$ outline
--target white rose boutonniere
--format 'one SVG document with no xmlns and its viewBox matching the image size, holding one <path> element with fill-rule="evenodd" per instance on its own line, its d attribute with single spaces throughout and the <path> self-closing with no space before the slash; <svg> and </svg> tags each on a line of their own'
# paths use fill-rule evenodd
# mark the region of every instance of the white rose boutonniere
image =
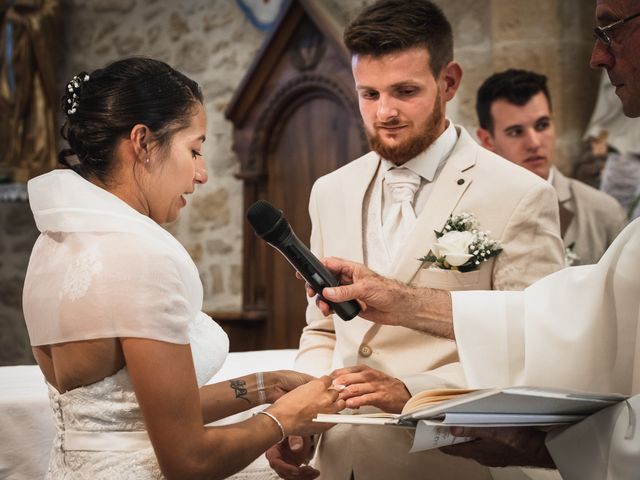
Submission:
<svg viewBox="0 0 640 480">
<path fill-rule="evenodd" d="M 500 243 L 490 238 L 490 231 L 479 231 L 477 220 L 473 214 L 465 213 L 449 217 L 442 231 L 435 233 L 438 240 L 433 246 L 432 250 L 425 256 L 418 259 L 423 262 L 432 262 L 432 267 L 466 272 L 478 269 L 481 263 L 499 254 L 502 250 Z"/>
<path fill-rule="evenodd" d="M 565 247 L 565 262 L 566 266 L 572 266 L 575 262 L 579 260 L 579 257 L 575 251 L 575 242 L 572 242 L 571 244 Z"/>
</svg>

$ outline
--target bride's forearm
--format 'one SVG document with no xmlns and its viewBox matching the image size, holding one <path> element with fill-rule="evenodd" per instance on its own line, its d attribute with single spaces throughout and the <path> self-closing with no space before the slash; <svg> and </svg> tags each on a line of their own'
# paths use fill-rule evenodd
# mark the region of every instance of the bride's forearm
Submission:
<svg viewBox="0 0 640 480">
<path fill-rule="evenodd" d="M 200 387 L 200 398 L 204 422 L 206 424 L 249 409 L 265 403 L 270 403 L 270 393 L 274 386 L 274 382 L 272 372 L 260 372 Z"/>
</svg>

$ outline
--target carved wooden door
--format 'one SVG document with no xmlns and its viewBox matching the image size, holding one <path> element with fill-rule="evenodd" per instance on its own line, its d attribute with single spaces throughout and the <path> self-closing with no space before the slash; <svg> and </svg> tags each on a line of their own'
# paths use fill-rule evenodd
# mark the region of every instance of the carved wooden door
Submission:
<svg viewBox="0 0 640 480">
<path fill-rule="evenodd" d="M 368 148 L 361 122 L 351 69 L 350 55 L 342 41 L 342 24 L 325 3 L 314 0 L 292 0 L 274 29 L 257 55 L 227 108 L 225 114 L 234 124 L 234 149 L 240 161 L 240 170 L 237 175 L 243 182 L 244 211 L 258 199 L 266 200 L 281 209 L 301 241 L 308 244 L 311 228 L 308 213 L 309 194 L 315 180 L 365 153 Z M 242 312 L 215 312 L 231 339 L 231 347 L 234 351 L 277 348 L 296 348 L 305 323 L 306 297 L 303 283 L 296 279 L 294 270 L 278 252 L 256 236 L 246 220 L 243 232 Z"/>
<path fill-rule="evenodd" d="M 363 154 L 366 146 L 357 114 L 336 97 L 329 94 L 320 94 L 316 91 L 300 98 L 281 117 L 281 124 L 274 129 L 267 155 L 267 181 L 265 198 L 275 206 L 281 208 L 296 234 L 308 246 L 312 226 L 308 214 L 308 200 L 312 185 L 315 180 Z M 269 246 L 263 245 L 266 268 L 266 283 L 269 317 L 267 329 L 267 342 L 270 348 L 297 348 L 300 335 L 305 323 L 305 311 L 307 303 L 303 282 L 296 278 L 293 268 L 279 252 Z"/>
</svg>

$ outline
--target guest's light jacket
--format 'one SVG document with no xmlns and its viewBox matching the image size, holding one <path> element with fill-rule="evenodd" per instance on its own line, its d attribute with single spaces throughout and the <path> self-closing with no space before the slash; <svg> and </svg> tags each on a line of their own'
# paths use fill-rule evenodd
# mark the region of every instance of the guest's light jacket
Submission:
<svg viewBox="0 0 640 480">
<path fill-rule="evenodd" d="M 566 248 L 571 246 L 577 257 L 572 265 L 583 265 L 596 263 L 626 224 L 626 215 L 624 210 L 618 202 L 611 196 L 577 180 L 565 177 L 558 169 L 554 168 L 552 184 L 557 193 L 560 209 L 566 210 L 567 221 L 566 230 L 563 235 L 563 241 Z"/>
</svg>

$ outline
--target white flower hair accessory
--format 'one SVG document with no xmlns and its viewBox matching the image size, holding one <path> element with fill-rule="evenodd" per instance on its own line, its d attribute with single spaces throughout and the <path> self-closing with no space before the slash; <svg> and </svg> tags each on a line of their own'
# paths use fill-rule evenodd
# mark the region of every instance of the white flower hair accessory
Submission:
<svg viewBox="0 0 640 480">
<path fill-rule="evenodd" d="M 67 90 L 69 93 L 67 100 L 67 107 L 68 107 L 66 111 L 68 115 L 72 115 L 76 112 L 79 105 L 79 91 L 83 83 L 87 82 L 91 77 L 87 74 L 81 74 L 73 77 L 67 85 Z"/>
<path fill-rule="evenodd" d="M 496 240 L 490 239 L 490 231 L 480 231 L 478 222 L 473 214 L 463 212 L 457 215 L 451 215 L 440 232 L 436 231 L 435 234 L 438 241 L 434 243 L 431 251 L 419 260 L 423 262 L 431 262 L 431 268 L 454 270 L 465 272 L 471 271 L 479 268 L 481 263 L 499 254 L 502 250 L 500 242 Z"/>
</svg>

